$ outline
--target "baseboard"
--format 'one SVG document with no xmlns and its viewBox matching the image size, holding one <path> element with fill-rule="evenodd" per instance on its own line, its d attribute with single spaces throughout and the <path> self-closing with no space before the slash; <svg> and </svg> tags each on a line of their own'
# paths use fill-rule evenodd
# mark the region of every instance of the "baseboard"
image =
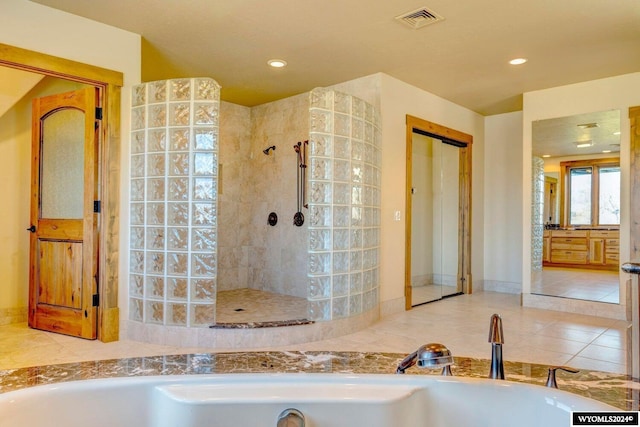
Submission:
<svg viewBox="0 0 640 427">
<path fill-rule="evenodd" d="M 5 325 L 17 323 L 23 323 L 27 321 L 28 311 L 28 307 L 22 307 L 18 308 L 10 308 L 0 309 L 0 325 Z"/>
</svg>

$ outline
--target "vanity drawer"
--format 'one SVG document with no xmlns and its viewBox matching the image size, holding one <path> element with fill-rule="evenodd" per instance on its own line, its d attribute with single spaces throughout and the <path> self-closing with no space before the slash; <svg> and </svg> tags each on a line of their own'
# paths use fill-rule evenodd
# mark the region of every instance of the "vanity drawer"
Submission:
<svg viewBox="0 0 640 427">
<path fill-rule="evenodd" d="M 586 251 L 557 250 L 556 250 L 555 249 L 551 251 L 551 263 L 576 264 L 587 264 L 588 252 Z"/>
<path fill-rule="evenodd" d="M 587 238 L 588 234 L 588 231 L 584 230 L 552 230 L 550 235 L 554 238 L 559 237 L 574 237 Z"/>
<path fill-rule="evenodd" d="M 593 238 L 611 238 L 615 239 L 619 238 L 619 231 L 617 230 L 591 230 L 590 233 L 590 237 Z"/>
<path fill-rule="evenodd" d="M 609 252 L 615 252 L 619 251 L 619 239 L 606 239 L 606 251 Z"/>
<path fill-rule="evenodd" d="M 605 253 L 605 264 L 610 265 L 618 265 L 619 263 L 619 254 L 617 253 Z"/>
<path fill-rule="evenodd" d="M 552 250 L 568 250 L 585 251 L 588 249 L 587 238 L 560 238 L 554 237 L 551 242 Z"/>
</svg>

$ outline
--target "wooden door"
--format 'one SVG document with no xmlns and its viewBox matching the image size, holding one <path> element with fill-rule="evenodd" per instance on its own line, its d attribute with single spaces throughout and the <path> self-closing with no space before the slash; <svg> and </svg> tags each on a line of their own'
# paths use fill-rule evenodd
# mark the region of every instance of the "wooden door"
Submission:
<svg viewBox="0 0 640 427">
<path fill-rule="evenodd" d="M 30 262 L 29 325 L 34 328 L 95 340 L 97 333 L 97 246 L 98 240 L 97 215 L 94 203 L 97 199 L 98 123 L 96 119 L 97 88 L 91 88 L 35 99 L 32 108 L 32 149 L 31 216 Z"/>
</svg>

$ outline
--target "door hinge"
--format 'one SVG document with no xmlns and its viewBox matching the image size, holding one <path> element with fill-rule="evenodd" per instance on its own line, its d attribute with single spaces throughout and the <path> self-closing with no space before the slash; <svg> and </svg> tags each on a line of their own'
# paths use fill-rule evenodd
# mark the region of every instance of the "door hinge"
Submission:
<svg viewBox="0 0 640 427">
<path fill-rule="evenodd" d="M 101 201 L 94 201 L 94 210 L 93 208 L 94 213 L 101 213 Z"/>
<path fill-rule="evenodd" d="M 97 307 L 99 306 L 99 294 L 94 294 L 93 297 L 92 306 Z"/>
<path fill-rule="evenodd" d="M 96 107 L 95 112 L 95 119 L 98 120 L 102 120 L 103 118 L 103 111 L 102 107 Z"/>
</svg>

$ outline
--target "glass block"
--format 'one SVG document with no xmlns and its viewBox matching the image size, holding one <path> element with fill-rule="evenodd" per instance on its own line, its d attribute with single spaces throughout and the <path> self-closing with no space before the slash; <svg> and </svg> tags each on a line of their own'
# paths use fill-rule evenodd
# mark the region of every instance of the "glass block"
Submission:
<svg viewBox="0 0 640 427">
<path fill-rule="evenodd" d="M 351 191 L 351 196 L 350 201 L 352 205 L 362 205 L 363 203 L 363 195 L 362 197 L 363 190 L 362 186 L 358 185 L 354 185 L 350 187 Z"/>
<path fill-rule="evenodd" d="M 329 180 L 332 178 L 331 167 L 331 160 L 322 158 L 312 157 L 310 162 L 311 164 L 311 179 L 318 180 Z"/>
<path fill-rule="evenodd" d="M 310 226 L 317 227 L 327 227 L 331 226 L 331 206 L 324 206 L 310 205 L 309 209 L 310 213 L 309 218 Z"/>
<path fill-rule="evenodd" d="M 166 149 L 166 131 L 163 129 L 153 129 L 148 131 L 148 139 L 147 152 L 164 152 Z"/>
<path fill-rule="evenodd" d="M 355 272 L 350 274 L 349 275 L 349 290 L 350 294 L 354 294 L 361 293 L 363 289 L 363 274 L 360 272 Z"/>
<path fill-rule="evenodd" d="M 164 303 L 157 301 L 146 301 L 145 308 L 146 316 L 145 321 L 146 323 L 163 324 L 164 322 Z"/>
<path fill-rule="evenodd" d="M 311 154 L 314 156 L 321 156 L 328 157 L 332 155 L 333 136 L 328 135 L 311 134 L 310 140 Z"/>
<path fill-rule="evenodd" d="M 364 104 L 365 108 L 365 117 L 364 115 L 365 120 L 370 122 L 375 123 L 375 112 L 374 107 L 370 104 L 365 102 Z"/>
<path fill-rule="evenodd" d="M 363 139 L 365 143 L 369 143 L 373 144 L 374 142 L 374 127 L 371 123 L 365 122 L 364 125 L 363 129 L 364 129 Z"/>
<path fill-rule="evenodd" d="M 334 111 L 350 114 L 351 110 L 351 96 L 340 92 L 334 91 Z"/>
<path fill-rule="evenodd" d="M 153 178 L 147 180 L 147 200 L 164 200 L 164 190 L 165 182 L 164 178 Z"/>
<path fill-rule="evenodd" d="M 314 132 L 329 133 L 332 131 L 332 113 L 328 111 L 314 109 L 310 111 L 310 132 Z"/>
<path fill-rule="evenodd" d="M 337 251 L 333 253 L 332 273 L 343 273 L 349 271 L 349 252 L 343 252 Z"/>
<path fill-rule="evenodd" d="M 170 106 L 170 120 L 169 122 L 171 126 L 190 126 L 190 103 L 171 103 Z"/>
<path fill-rule="evenodd" d="M 350 230 L 346 228 L 341 229 L 333 229 L 333 250 L 345 250 L 349 248 L 349 242 Z"/>
<path fill-rule="evenodd" d="M 212 251 L 216 249 L 216 230 L 213 228 L 192 228 L 191 250 L 200 251 L 207 250 Z"/>
<path fill-rule="evenodd" d="M 348 295 L 349 289 L 349 274 L 338 274 L 333 276 L 333 282 L 332 295 L 335 297 L 340 296 L 344 296 Z"/>
<path fill-rule="evenodd" d="M 348 316 L 348 297 L 342 297 L 340 298 L 333 298 L 332 303 L 332 312 L 333 318 L 342 318 Z"/>
<path fill-rule="evenodd" d="M 364 140 L 364 123 L 361 119 L 353 118 L 351 122 L 351 137 L 354 139 L 360 140 Z"/>
<path fill-rule="evenodd" d="M 310 108 L 315 108 L 330 109 L 330 102 L 332 98 L 333 92 L 326 90 L 322 88 L 316 88 L 311 91 L 309 97 Z"/>
<path fill-rule="evenodd" d="M 361 227 L 367 221 L 363 221 L 363 209 L 366 213 L 367 210 L 366 208 L 364 209 L 359 207 L 353 206 L 351 208 L 350 223 L 352 227 Z"/>
<path fill-rule="evenodd" d="M 334 157 L 337 159 L 342 159 L 351 160 L 351 142 L 350 138 L 346 137 L 334 136 Z"/>
<path fill-rule="evenodd" d="M 137 154 L 145 152 L 145 134 L 144 130 L 140 131 L 132 132 L 131 145 L 131 154 Z"/>
<path fill-rule="evenodd" d="M 207 327 L 215 323 L 215 304 L 192 304 L 191 307 L 191 319 L 190 326 L 195 327 L 201 326 L 202 327 Z"/>
<path fill-rule="evenodd" d="M 169 155 L 169 175 L 172 176 L 188 175 L 190 166 L 189 157 L 189 153 L 173 153 Z"/>
<path fill-rule="evenodd" d="M 345 227 L 349 226 L 350 210 L 348 206 L 333 206 L 333 225 L 336 227 Z"/>
<path fill-rule="evenodd" d="M 309 249 L 313 251 L 327 251 L 331 250 L 331 229 L 310 229 L 309 232 Z"/>
<path fill-rule="evenodd" d="M 144 273 L 144 267 L 145 253 L 142 251 L 136 251 L 132 250 L 130 253 L 130 271 L 133 273 Z"/>
<path fill-rule="evenodd" d="M 364 143 L 360 141 L 356 141 L 354 139 L 351 143 L 351 156 L 352 160 L 363 160 L 364 156 Z"/>
<path fill-rule="evenodd" d="M 191 281 L 192 301 L 215 301 L 216 297 L 216 287 L 215 280 L 211 279 L 196 279 Z"/>
<path fill-rule="evenodd" d="M 199 152 L 194 154 L 194 175 L 213 175 L 217 173 L 217 157 L 214 153 L 208 152 Z"/>
<path fill-rule="evenodd" d="M 132 320 L 142 322 L 144 314 L 144 300 L 135 298 L 130 298 L 129 303 L 129 310 L 130 316 L 128 317 Z"/>
<path fill-rule="evenodd" d="M 159 252 L 147 252 L 145 257 L 146 261 L 146 266 L 145 271 L 150 274 L 163 274 L 165 265 L 165 256 L 164 252 Z"/>
<path fill-rule="evenodd" d="M 188 268 L 188 253 L 167 252 L 167 273 L 170 275 L 178 275 L 183 276 L 187 274 Z"/>
<path fill-rule="evenodd" d="M 164 225 L 165 219 L 165 207 L 164 203 L 148 203 L 146 211 L 146 220 L 148 225 Z"/>
<path fill-rule="evenodd" d="M 331 203 L 331 183 L 319 181 L 310 181 L 310 192 L 309 199 L 310 203 L 321 204 L 327 204 Z"/>
<path fill-rule="evenodd" d="M 201 78 L 195 79 L 194 90 L 195 90 L 194 99 L 199 100 L 218 100 L 219 98 L 220 85 L 214 80 L 209 78 Z"/>
<path fill-rule="evenodd" d="M 142 297 L 144 288 L 143 289 L 144 280 L 144 276 L 137 274 L 130 274 L 129 291 L 130 296 L 137 296 Z"/>
<path fill-rule="evenodd" d="M 176 201 L 187 201 L 189 198 L 189 178 L 168 178 L 168 191 L 167 200 Z"/>
<path fill-rule="evenodd" d="M 187 285 L 188 281 L 186 278 L 182 278 L 169 277 L 167 280 L 167 296 L 169 299 L 186 300 L 188 295 L 188 289 Z"/>
<path fill-rule="evenodd" d="M 350 316 L 354 316 L 359 314 L 362 313 L 362 294 L 358 294 L 356 295 L 350 295 L 349 300 L 349 314 Z"/>
<path fill-rule="evenodd" d="M 174 129 L 170 129 L 170 145 L 169 149 L 172 151 L 188 151 L 189 147 L 190 135 L 190 128 L 176 128 Z"/>
<path fill-rule="evenodd" d="M 372 289 L 373 285 L 373 277 L 372 270 L 365 270 L 362 274 L 362 289 L 365 291 Z"/>
<path fill-rule="evenodd" d="M 195 125 L 204 125 L 217 126 L 219 118 L 219 108 L 218 103 L 194 103 L 194 121 Z"/>
<path fill-rule="evenodd" d="M 139 227 L 132 226 L 130 229 L 130 247 L 134 249 L 144 249 L 144 240 L 145 242 L 144 236 L 145 232 L 144 227 Z"/>
<path fill-rule="evenodd" d="M 145 117 L 146 119 L 146 107 L 142 106 L 143 107 L 138 107 L 132 108 L 131 119 L 131 130 L 137 130 L 144 129 L 146 124 Z"/>
<path fill-rule="evenodd" d="M 132 179 L 130 182 L 130 197 L 131 201 L 144 201 L 145 195 L 145 183 L 144 179 Z"/>
<path fill-rule="evenodd" d="M 351 114 L 355 117 L 360 118 L 364 118 L 365 116 L 365 102 L 357 97 L 353 97 L 352 102 L 352 110 Z"/>
<path fill-rule="evenodd" d="M 309 314 L 312 320 L 320 321 L 324 321 L 331 320 L 331 307 L 330 300 L 310 300 L 309 303 Z"/>
<path fill-rule="evenodd" d="M 147 276 L 145 280 L 145 294 L 146 298 L 157 299 L 163 299 L 165 292 L 164 284 L 165 286 L 164 278 L 159 276 Z"/>
<path fill-rule="evenodd" d="M 137 106 L 142 105 L 146 103 L 146 92 L 147 84 L 139 84 L 141 85 L 137 85 L 133 86 L 132 91 L 132 106 Z"/>
<path fill-rule="evenodd" d="M 147 156 L 147 177 L 156 176 L 165 176 L 165 165 L 166 163 L 164 154 L 151 154 Z"/>
<path fill-rule="evenodd" d="M 188 225 L 189 213 L 189 207 L 188 203 L 167 203 L 167 225 L 178 226 L 184 226 Z"/>
<path fill-rule="evenodd" d="M 170 81 L 170 100 L 175 101 L 189 100 L 191 97 L 191 79 L 175 79 Z"/>
<path fill-rule="evenodd" d="M 166 92 L 167 88 L 167 81 L 157 81 L 149 84 L 149 103 L 165 102 L 167 98 Z"/>
<path fill-rule="evenodd" d="M 353 229 L 351 230 L 350 247 L 352 249 L 362 248 L 363 240 L 362 238 L 363 230 L 359 229 Z"/>
<path fill-rule="evenodd" d="M 130 206 L 130 225 L 144 225 L 145 216 L 144 203 L 132 203 Z"/>
<path fill-rule="evenodd" d="M 131 155 L 131 177 L 144 177 L 145 171 L 145 155 Z"/>
<path fill-rule="evenodd" d="M 334 116 L 334 132 L 336 135 L 347 136 L 351 136 L 351 119 L 349 115 L 340 114 L 336 113 Z"/>
<path fill-rule="evenodd" d="M 333 177 L 334 181 L 349 182 L 351 175 L 351 162 L 347 160 L 334 160 L 334 166 Z M 354 164 L 354 169 L 356 166 Z"/>
<path fill-rule="evenodd" d="M 188 243 L 189 229 L 185 227 L 167 227 L 167 249 L 172 250 L 188 250 Z"/>
<path fill-rule="evenodd" d="M 330 297 L 331 291 L 331 276 L 319 276 L 310 278 L 308 295 L 309 299 L 325 299 Z"/>
<path fill-rule="evenodd" d="M 373 146 L 370 144 L 364 143 L 364 159 L 365 163 L 367 163 L 372 164 L 374 161 L 374 157 Z"/>
<path fill-rule="evenodd" d="M 350 251 L 350 271 L 354 271 L 361 270 L 362 268 L 362 252 L 358 250 L 354 251 Z M 366 229 L 365 232 L 366 234 Z"/>
<path fill-rule="evenodd" d="M 216 221 L 216 212 L 215 205 L 211 203 L 193 203 L 192 218 L 192 225 L 215 225 Z"/>
<path fill-rule="evenodd" d="M 213 178 L 194 178 L 193 195 L 193 200 L 214 200 L 215 190 L 214 192 L 215 185 L 214 187 L 215 182 Z"/>
<path fill-rule="evenodd" d="M 217 263 L 217 256 L 213 253 L 195 253 L 191 255 L 191 274 L 195 276 L 201 276 L 212 277 L 216 275 Z"/>
<path fill-rule="evenodd" d="M 213 150 L 217 150 L 217 133 L 212 130 L 206 129 L 195 129 L 194 134 L 194 149 L 202 151 L 203 150 L 207 150 L 211 151 Z"/>
<path fill-rule="evenodd" d="M 187 305 L 183 303 L 167 303 L 167 320 L 166 325 L 187 326 Z"/>
<path fill-rule="evenodd" d="M 148 127 L 151 128 L 162 127 L 166 126 L 167 122 L 167 115 L 166 106 L 163 104 L 156 105 L 149 105 L 149 118 Z"/>
<path fill-rule="evenodd" d="M 326 274 L 330 273 L 331 269 L 331 253 L 309 253 L 309 270 L 310 274 L 315 275 L 319 275 Z"/>
<path fill-rule="evenodd" d="M 163 250 L 165 241 L 165 234 L 164 227 L 148 227 L 146 233 L 146 243 L 147 241 L 146 248 L 148 249 Z"/>
<path fill-rule="evenodd" d="M 334 189 L 333 194 L 333 204 L 349 204 L 351 197 L 350 191 L 351 193 L 351 188 L 350 184 L 340 183 L 334 183 L 333 188 Z"/>
</svg>

